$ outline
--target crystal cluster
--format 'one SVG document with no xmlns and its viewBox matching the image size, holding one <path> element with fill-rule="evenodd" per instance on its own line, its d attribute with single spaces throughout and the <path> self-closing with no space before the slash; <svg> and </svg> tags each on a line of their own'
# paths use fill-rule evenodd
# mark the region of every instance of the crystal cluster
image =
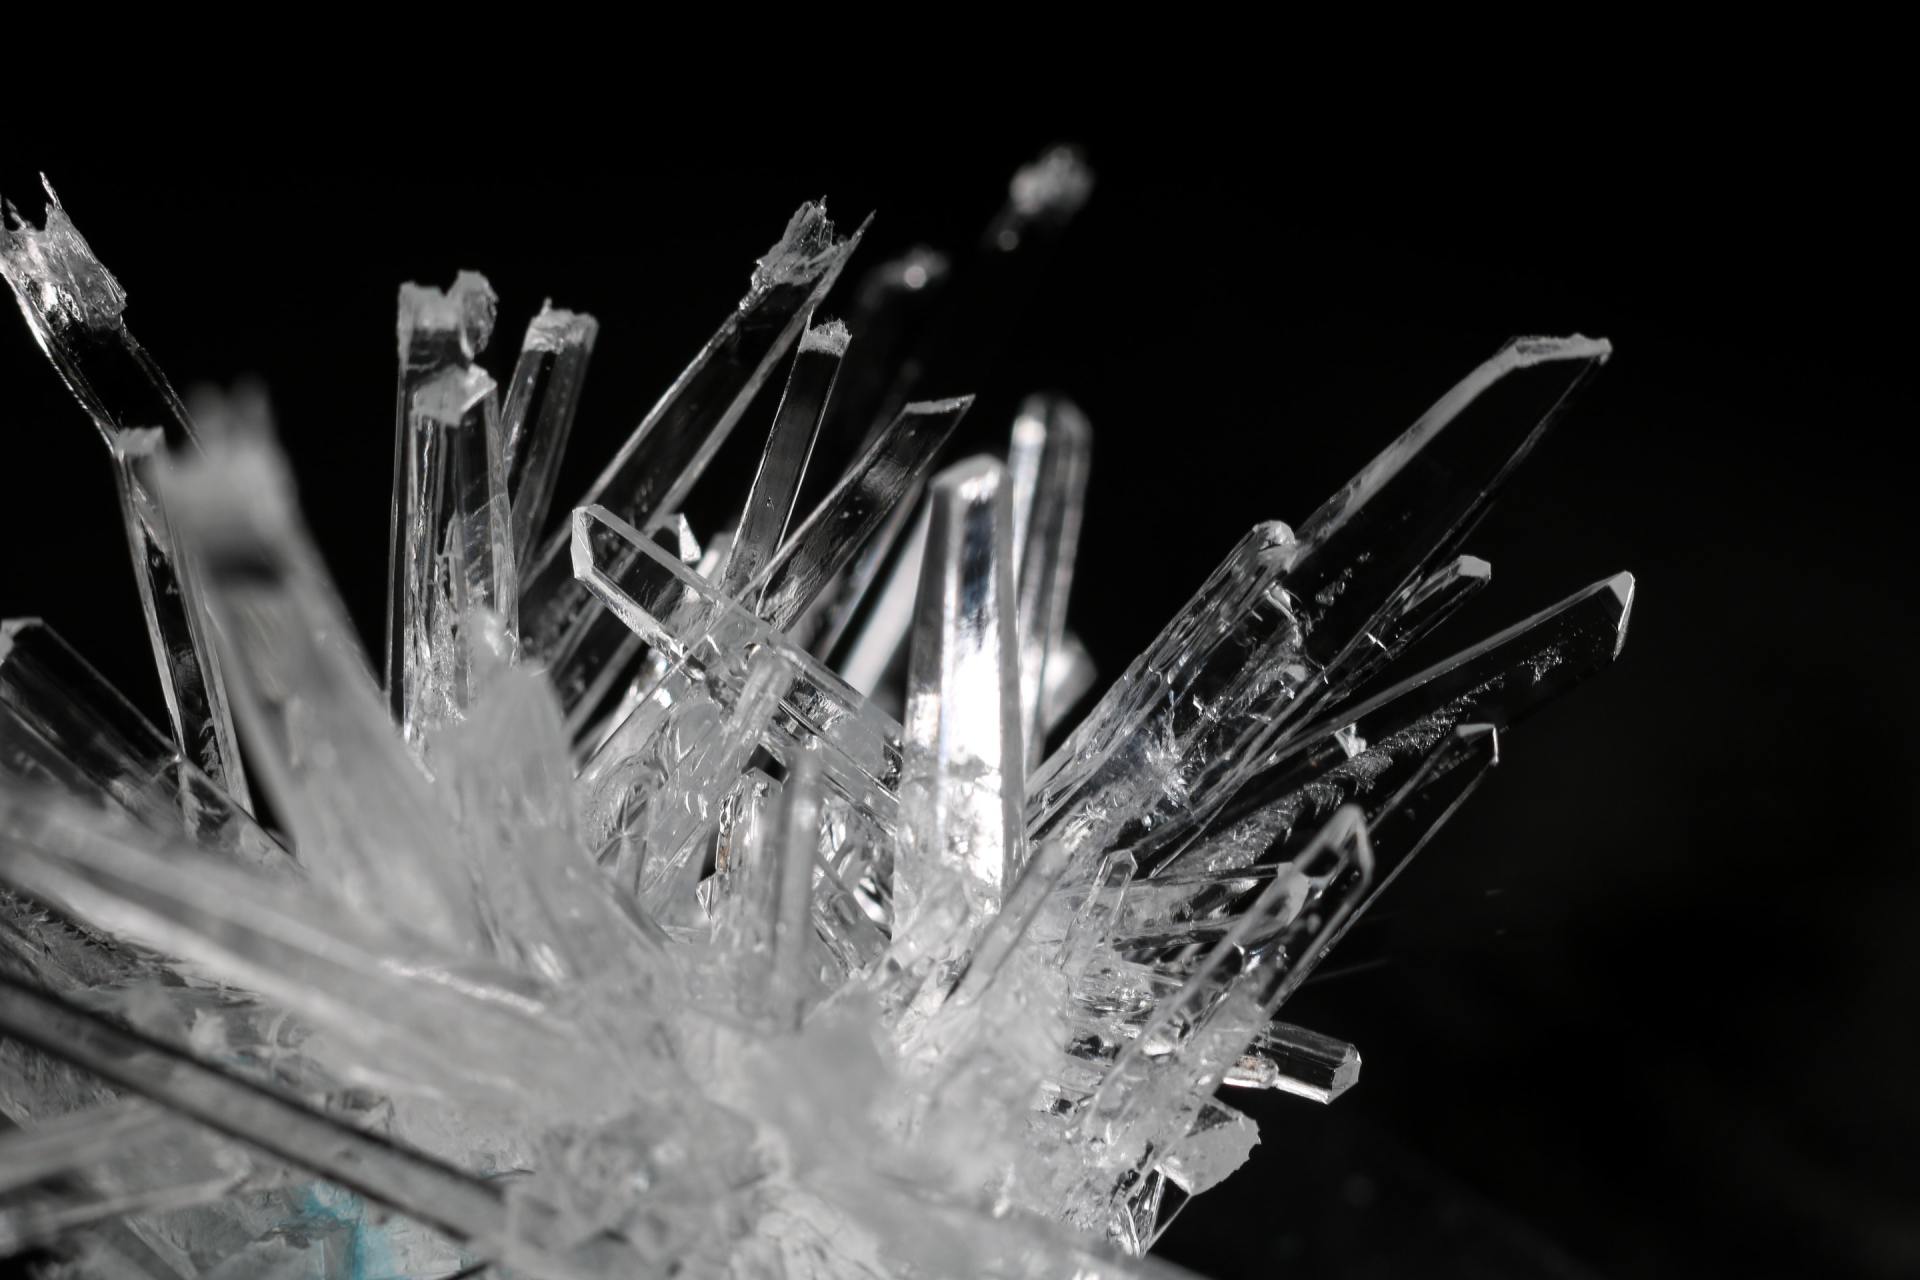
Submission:
<svg viewBox="0 0 1920 1280">
<path fill-rule="evenodd" d="M 42 228 L 7 210 L 0 264 L 28 325 L 108 446 L 169 722 L 153 726 L 44 621 L 0 623 L 0 1110 L 0 1249 L 54 1243 L 73 1274 L 125 1277 L 1092 1277 L 1172 1274 L 1145 1254 L 1181 1203 L 1234 1170 L 1256 1138 L 1235 1097 L 1268 1088 L 1330 1102 L 1358 1076 L 1354 1047 L 1274 1019 L 1289 995 L 1489 770 L 1510 725 L 1617 656 L 1633 593 L 1624 573 L 1414 674 L 1395 661 L 1490 580 L 1461 541 L 1608 344 L 1581 338 L 1515 340 L 1470 374 L 1299 527 L 1255 525 L 1141 655 L 1079 716 L 1096 676 L 1067 620 L 1091 445 L 1088 422 L 1064 399 L 1028 400 L 1001 457 L 935 463 L 972 401 L 913 398 L 985 376 L 996 330 L 1091 189 L 1082 160 L 1063 149 L 1022 170 L 977 251 L 956 263 L 924 250 L 866 271 L 839 322 L 821 310 L 859 244 L 807 203 L 753 271 L 747 293 L 576 503 L 548 518 L 598 328 L 593 317 L 545 307 L 490 376 L 497 299 L 481 275 L 400 289 L 387 628 L 371 663 L 311 541 L 257 392 L 181 401 L 125 324 L 125 295 L 54 199 Z M 695 529 L 681 512 L 743 421 L 767 442 L 725 528 Z M 841 476 L 802 510 L 804 478 L 825 466 Z"/>
</svg>

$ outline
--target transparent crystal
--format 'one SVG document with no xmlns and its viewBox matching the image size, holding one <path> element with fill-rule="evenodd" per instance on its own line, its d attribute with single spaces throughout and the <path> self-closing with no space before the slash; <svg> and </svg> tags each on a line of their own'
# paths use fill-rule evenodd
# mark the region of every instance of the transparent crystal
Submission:
<svg viewBox="0 0 1920 1280">
<path fill-rule="evenodd" d="M 1402 676 L 1491 576 L 1460 542 L 1607 345 L 1582 339 L 1522 339 L 1474 372 L 1304 524 L 1259 523 L 1076 726 L 1094 666 L 1068 621 L 1091 432 L 1067 400 L 1028 399 L 1001 461 L 937 459 L 1092 181 L 1078 153 L 1056 148 L 1016 174 L 1003 210 L 958 265 L 923 249 L 866 272 L 845 326 L 814 318 L 855 247 L 805 204 L 724 322 L 552 537 L 542 531 L 598 326 L 547 306 L 529 324 L 504 400 L 479 364 L 500 305 L 481 276 L 401 290 L 385 698 L 300 516 L 257 391 L 195 400 L 201 439 L 119 319 L 125 299 L 56 204 L 45 232 L 8 225 L 1 259 L 33 331 L 113 444 L 163 671 L 175 693 L 220 661 L 274 837 L 254 821 L 211 712 L 173 698 L 174 738 L 154 728 L 42 622 L 0 623 L 0 1114 L 0 1250 L 47 1243 L 83 1273 L 167 1280 L 376 1275 L 919 1277 L 1175 1275 L 1144 1257 L 1183 1206 L 1243 1163 L 1257 1132 L 1222 1086 L 1333 1102 L 1358 1076 L 1353 1046 L 1275 1019 L 1309 973 L 1495 767 L 1516 725 L 1619 654 L 1634 589 L 1624 573 Z M 750 417 L 769 429 L 736 521 L 697 531 L 683 509 L 726 437 Z"/>
</svg>

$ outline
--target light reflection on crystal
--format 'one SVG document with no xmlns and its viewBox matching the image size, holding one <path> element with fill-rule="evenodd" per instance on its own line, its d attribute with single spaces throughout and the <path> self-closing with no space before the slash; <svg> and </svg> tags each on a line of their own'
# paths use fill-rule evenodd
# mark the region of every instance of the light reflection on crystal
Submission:
<svg viewBox="0 0 1920 1280">
<path fill-rule="evenodd" d="M 445 1276 L 494 1262 L 526 1276 L 1174 1276 L 1144 1254 L 1181 1207 L 1243 1162 L 1256 1134 L 1220 1086 L 1333 1101 L 1358 1079 L 1354 1046 L 1273 1019 L 1314 966 L 1496 765 L 1509 729 L 1618 655 L 1633 595 L 1623 574 L 1403 679 L 1387 675 L 1491 578 L 1459 543 L 1608 346 L 1581 338 L 1518 340 L 1477 369 L 1299 528 L 1259 523 L 1047 759 L 1037 757 L 1098 677 L 1066 621 L 1091 440 L 1087 420 L 1063 399 L 1029 400 L 1002 462 L 969 458 L 926 482 L 1011 314 L 1092 186 L 1084 160 L 1062 148 L 1016 174 L 1003 210 L 959 267 L 926 250 L 868 271 L 845 326 L 813 319 L 854 250 L 809 203 L 755 269 L 746 295 L 551 537 L 541 536 L 597 323 L 547 307 L 529 325 L 504 401 L 482 365 L 498 302 L 481 276 L 401 291 L 387 681 L 382 695 L 294 503 L 291 480 L 252 398 L 196 400 L 205 447 L 120 319 L 125 299 L 56 203 L 44 232 L 10 219 L 0 255 L 33 333 L 116 448 L 163 681 L 178 692 L 190 657 L 226 689 L 284 845 L 252 819 L 232 744 L 174 697 L 175 740 L 153 728 L 42 622 L 0 623 L 0 1109 L 22 1129 L 0 1138 L 0 1250 L 49 1241 L 106 1274 L 336 1276 L 345 1245 L 382 1275 Z M 730 496 L 738 519 L 696 532 L 679 508 L 792 353 L 756 476 Z M 158 404 L 175 450 L 124 411 Z"/>
</svg>

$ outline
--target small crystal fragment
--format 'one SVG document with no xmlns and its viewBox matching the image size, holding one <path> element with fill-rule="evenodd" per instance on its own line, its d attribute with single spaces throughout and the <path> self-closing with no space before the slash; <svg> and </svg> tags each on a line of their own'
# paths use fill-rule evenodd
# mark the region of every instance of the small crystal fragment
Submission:
<svg viewBox="0 0 1920 1280">
<path fill-rule="evenodd" d="M 1331 1103 L 1358 1082 L 1362 1057 L 1353 1045 L 1288 1023 L 1274 1023 L 1258 1036 L 1251 1047 L 1227 1073 L 1223 1081 L 1227 1087 L 1278 1090 L 1321 1103 Z"/>
</svg>

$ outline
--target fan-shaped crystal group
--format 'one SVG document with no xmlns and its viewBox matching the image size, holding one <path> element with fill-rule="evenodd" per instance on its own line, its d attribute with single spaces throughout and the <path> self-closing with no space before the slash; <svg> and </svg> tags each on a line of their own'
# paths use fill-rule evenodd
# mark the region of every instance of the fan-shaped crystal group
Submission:
<svg viewBox="0 0 1920 1280">
<path fill-rule="evenodd" d="M 124 323 L 125 296 L 54 200 L 42 229 L 7 210 L 0 264 L 32 331 L 107 442 L 170 723 L 152 726 L 44 621 L 16 618 L 0 628 L 0 1066 L 0 1247 L 58 1243 L 81 1275 L 153 1277 L 1112 1276 L 1168 1272 L 1142 1256 L 1182 1202 L 1234 1170 L 1256 1139 L 1235 1092 L 1277 1088 L 1328 1102 L 1358 1075 L 1353 1047 L 1273 1019 L 1288 996 L 1496 761 L 1505 729 L 1618 654 L 1633 590 L 1623 574 L 1413 675 L 1397 659 L 1490 579 L 1461 540 L 1608 345 L 1580 338 L 1515 340 L 1473 372 L 1299 527 L 1256 525 L 1138 659 L 1076 718 L 1097 681 L 1067 609 L 1092 439 L 1071 403 L 1030 399 L 1001 457 L 936 464 L 971 399 L 913 399 L 986 376 L 994 331 L 1091 188 L 1083 162 L 1061 150 L 1024 169 L 976 253 L 955 265 L 925 250 L 868 271 L 839 323 L 820 311 L 857 245 L 809 203 L 755 269 L 746 295 L 562 521 L 547 518 L 598 326 L 549 306 L 531 321 L 504 387 L 485 371 L 497 301 L 480 275 L 401 290 L 388 619 L 381 661 L 370 664 L 304 525 L 261 399 L 244 392 L 183 405 Z M 743 420 L 767 442 L 725 528 L 694 529 L 682 513 L 696 487 L 728 484 L 715 454 Z M 801 500 L 809 471 L 842 468 L 817 502 Z"/>
</svg>

